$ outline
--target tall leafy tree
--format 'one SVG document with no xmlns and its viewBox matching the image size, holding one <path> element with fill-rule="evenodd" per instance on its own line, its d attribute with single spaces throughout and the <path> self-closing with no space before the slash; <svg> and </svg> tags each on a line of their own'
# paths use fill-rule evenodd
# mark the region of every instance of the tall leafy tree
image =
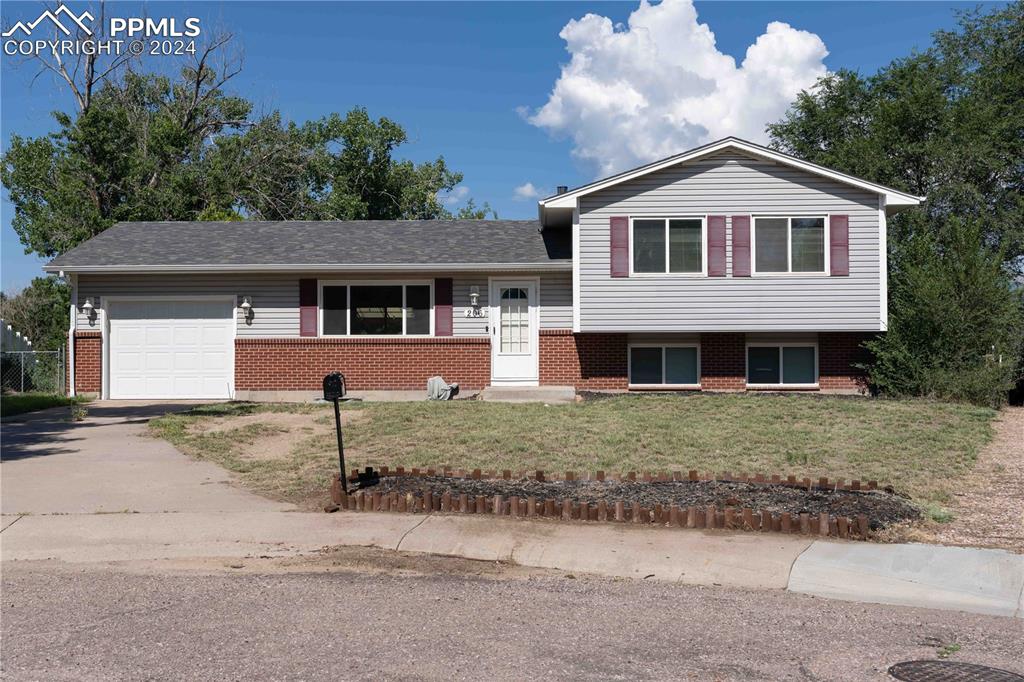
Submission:
<svg viewBox="0 0 1024 682">
<path fill-rule="evenodd" d="M 54 277 L 37 277 L 20 292 L 10 295 L 0 293 L 0 315 L 6 323 L 32 341 L 34 350 L 47 351 L 57 350 L 67 342 L 68 319 L 70 300 L 68 287 Z"/>
<path fill-rule="evenodd" d="M 783 120 L 767 127 L 774 146 L 790 153 L 927 198 L 923 206 L 900 213 L 889 220 L 890 322 L 889 332 L 869 344 L 875 358 L 868 375 L 877 390 L 896 395 L 928 395 L 999 405 L 1020 373 L 1022 314 L 1019 285 L 1013 280 L 1024 272 L 1024 3 L 1020 2 L 986 13 L 975 10 L 961 15 L 957 30 L 936 32 L 931 49 L 897 60 L 870 77 L 843 70 L 825 77 L 812 91 L 801 93 Z"/>
<path fill-rule="evenodd" d="M 244 218 L 258 220 L 483 218 L 494 211 L 468 203 L 453 215 L 439 198 L 461 183 L 463 175 L 449 168 L 443 157 L 420 163 L 396 158 L 397 149 L 408 140 L 405 130 L 388 118 L 372 119 L 363 107 L 300 124 L 284 121 L 276 111 L 256 118 L 251 102 L 227 92 L 225 86 L 237 71 L 214 67 L 204 55 L 173 78 L 160 74 L 141 74 L 130 70 L 92 90 L 87 105 L 75 115 L 55 112 L 56 132 L 35 139 L 13 135 L 0 172 L 15 209 L 13 225 L 27 251 L 50 257 L 64 252 L 119 221 L 202 220 Z"/>
</svg>

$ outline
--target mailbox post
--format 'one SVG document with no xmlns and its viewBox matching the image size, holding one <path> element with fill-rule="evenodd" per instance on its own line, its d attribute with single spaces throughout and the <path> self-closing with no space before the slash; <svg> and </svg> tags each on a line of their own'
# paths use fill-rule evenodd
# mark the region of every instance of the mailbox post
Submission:
<svg viewBox="0 0 1024 682">
<path fill-rule="evenodd" d="M 339 479 L 344 492 L 348 494 L 344 453 L 344 449 L 339 400 L 345 396 L 346 391 L 344 377 L 340 372 L 334 372 L 325 376 L 323 380 L 323 399 L 333 402 L 334 408 L 339 456 Z"/>
</svg>

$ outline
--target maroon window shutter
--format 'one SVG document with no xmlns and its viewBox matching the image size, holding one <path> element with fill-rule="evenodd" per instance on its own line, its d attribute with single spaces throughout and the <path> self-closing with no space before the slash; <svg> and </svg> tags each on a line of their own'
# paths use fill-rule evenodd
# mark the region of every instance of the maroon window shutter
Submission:
<svg viewBox="0 0 1024 682">
<path fill-rule="evenodd" d="M 629 272 L 629 217 L 610 217 L 610 270 L 611 277 L 629 277 Z"/>
<path fill-rule="evenodd" d="M 708 275 L 712 277 L 724 277 L 726 273 L 726 216 L 708 216 Z"/>
<path fill-rule="evenodd" d="M 749 277 L 751 273 L 750 250 L 750 215 L 732 216 L 732 277 Z"/>
<path fill-rule="evenodd" d="M 832 276 L 849 276 L 849 246 L 848 231 L 849 219 L 847 215 L 832 215 L 829 220 L 830 230 L 830 263 Z"/>
<path fill-rule="evenodd" d="M 317 279 L 299 279 L 300 332 L 300 336 L 317 336 L 318 320 Z"/>
<path fill-rule="evenodd" d="M 437 278 L 434 282 L 434 309 L 435 321 L 434 328 L 436 336 L 453 336 L 453 278 Z"/>
</svg>

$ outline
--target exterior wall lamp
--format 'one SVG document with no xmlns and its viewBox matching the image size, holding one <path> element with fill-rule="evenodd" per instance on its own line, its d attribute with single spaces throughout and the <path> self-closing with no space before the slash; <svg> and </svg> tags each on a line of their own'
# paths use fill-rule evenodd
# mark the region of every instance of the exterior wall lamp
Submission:
<svg viewBox="0 0 1024 682">
<path fill-rule="evenodd" d="M 243 296 L 242 302 L 239 307 L 242 311 L 243 317 L 247 325 L 251 325 L 254 313 L 251 298 L 247 296 Z"/>
<path fill-rule="evenodd" d="M 464 315 L 467 318 L 481 318 L 487 316 L 487 311 L 480 306 L 480 295 L 479 286 L 473 285 L 470 289 L 469 295 L 470 307 L 465 308 Z"/>
</svg>

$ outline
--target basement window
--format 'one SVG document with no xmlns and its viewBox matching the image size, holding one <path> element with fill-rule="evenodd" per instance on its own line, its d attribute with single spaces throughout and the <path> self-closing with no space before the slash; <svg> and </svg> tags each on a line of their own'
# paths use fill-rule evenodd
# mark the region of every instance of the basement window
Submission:
<svg viewBox="0 0 1024 682">
<path fill-rule="evenodd" d="M 747 346 L 747 387 L 818 387 L 818 369 L 817 346 L 809 344 L 766 344 Z"/>
<path fill-rule="evenodd" d="M 699 388 L 699 348 L 695 345 L 637 345 L 629 347 L 629 386 L 635 388 L 681 387 L 688 388 Z"/>
</svg>

